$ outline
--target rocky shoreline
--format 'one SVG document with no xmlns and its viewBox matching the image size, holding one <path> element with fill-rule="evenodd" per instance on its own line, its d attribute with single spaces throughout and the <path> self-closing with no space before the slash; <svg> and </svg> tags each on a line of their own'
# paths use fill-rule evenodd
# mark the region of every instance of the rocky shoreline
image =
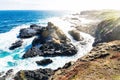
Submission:
<svg viewBox="0 0 120 80">
<path fill-rule="evenodd" d="M 119 80 L 120 68 L 120 41 L 114 41 L 112 42 L 106 43 L 102 43 L 93 48 L 88 54 L 79 59 L 72 65 L 66 69 L 61 69 L 57 70 L 53 76 L 52 76 L 50 80 L 102 80 L 100 79 L 105 80 Z"/>
<path fill-rule="evenodd" d="M 13 76 L 14 80 L 119 80 L 120 78 L 120 38 L 119 36 L 120 32 L 120 28 L 119 24 L 120 20 L 119 16 L 118 16 L 114 18 L 109 18 L 107 17 L 111 17 L 107 15 L 111 15 L 111 11 L 107 10 L 103 11 L 84 11 L 79 14 L 73 14 L 72 17 L 63 18 L 63 20 L 67 21 L 73 24 L 70 26 L 75 28 L 72 30 L 68 32 L 72 37 L 72 38 L 77 41 L 81 41 L 85 39 L 80 35 L 79 31 L 85 32 L 95 37 L 95 41 L 93 45 L 94 46 L 92 50 L 82 57 L 81 57 L 75 62 L 69 62 L 67 63 L 61 68 L 54 70 L 46 68 L 46 69 L 28 70 L 22 70 L 15 74 L 14 78 Z M 32 45 L 30 49 L 28 49 L 26 53 L 22 56 L 23 59 L 38 56 L 48 57 L 65 56 L 74 56 L 78 51 L 75 45 L 72 44 L 69 38 L 65 35 L 63 31 L 59 29 L 60 28 L 50 22 L 48 22 L 47 26 L 41 26 L 34 24 L 32 25 L 28 28 L 21 29 L 19 35 L 20 40 L 17 41 L 11 45 L 9 49 L 12 50 L 21 46 L 22 46 L 23 40 L 28 38 L 35 37 L 33 41 L 32 40 Z M 40 61 L 36 61 L 37 66 L 38 65 L 42 65 L 43 66 L 48 65 L 53 62 L 51 59 L 44 59 Z M 7 80 L 8 76 L 12 74 L 12 70 L 11 70 L 6 73 L 6 76 L 3 76 L 0 80 Z M 82 18 L 89 19 L 88 23 L 82 24 Z M 119 12 L 113 11 L 117 14 Z M 93 17 L 90 16 L 95 16 Z"/>
</svg>

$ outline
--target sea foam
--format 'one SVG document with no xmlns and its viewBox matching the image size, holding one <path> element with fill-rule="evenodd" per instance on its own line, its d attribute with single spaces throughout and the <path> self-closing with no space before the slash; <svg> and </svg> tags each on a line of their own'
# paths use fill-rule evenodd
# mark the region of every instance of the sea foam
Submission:
<svg viewBox="0 0 120 80">
<path fill-rule="evenodd" d="M 23 28 L 29 27 L 29 25 L 22 25 L 17 27 L 6 33 L 4 33 L 0 34 L 0 50 L 5 51 L 9 53 L 7 56 L 0 58 L 0 63 L 1 69 L 0 67 L 0 72 L 9 70 L 10 69 L 14 69 L 14 75 L 17 71 L 22 70 L 34 70 L 40 68 L 45 68 L 58 69 L 56 68 L 64 66 L 64 64 L 70 61 L 76 61 L 76 60 L 84 55 L 92 49 L 92 43 L 94 42 L 94 38 L 88 34 L 81 32 L 80 31 L 80 35 L 85 39 L 82 41 L 75 41 L 68 33 L 68 31 L 74 29 L 69 22 L 63 20 L 59 18 L 51 18 L 46 21 L 46 22 L 49 21 L 53 22 L 53 23 L 61 29 L 65 33 L 68 38 L 70 38 L 72 43 L 77 47 L 78 51 L 79 52 L 75 55 L 70 57 L 57 56 L 59 57 L 39 57 L 39 56 L 32 58 L 23 59 L 21 58 L 22 56 L 26 51 L 28 49 L 31 47 L 31 43 L 34 38 L 35 37 L 31 38 L 22 40 L 24 41 L 23 45 L 19 48 L 16 49 L 12 51 L 9 50 L 10 45 L 17 40 L 18 40 L 17 35 L 18 37 L 19 31 L 22 27 Z M 38 66 L 36 63 L 36 61 L 39 61 L 43 59 L 47 59 L 45 58 L 49 58 L 53 60 L 53 63 L 49 64 L 51 65 L 43 66 Z M 1 52 L 0 54 L 5 54 Z M 84 45 L 81 43 L 85 43 Z"/>
</svg>

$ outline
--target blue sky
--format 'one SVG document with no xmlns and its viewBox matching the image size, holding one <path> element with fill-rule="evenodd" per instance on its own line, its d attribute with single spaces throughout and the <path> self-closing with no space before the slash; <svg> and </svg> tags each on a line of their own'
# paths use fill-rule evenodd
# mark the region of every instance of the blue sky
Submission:
<svg viewBox="0 0 120 80">
<path fill-rule="evenodd" d="M 120 9 L 120 0 L 0 0 L 0 10 L 84 10 L 88 9 L 86 10 L 91 9 Z"/>
</svg>

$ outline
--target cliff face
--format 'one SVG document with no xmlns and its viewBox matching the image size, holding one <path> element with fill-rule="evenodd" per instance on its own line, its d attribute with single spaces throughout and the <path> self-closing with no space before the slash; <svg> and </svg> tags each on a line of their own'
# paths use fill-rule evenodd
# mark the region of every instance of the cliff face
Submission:
<svg viewBox="0 0 120 80">
<path fill-rule="evenodd" d="M 93 34 L 92 32 L 91 36 L 92 34 L 95 38 L 95 43 L 93 44 L 94 46 L 98 43 L 107 42 L 115 40 L 120 40 L 120 35 L 119 37 L 120 31 L 120 11 L 110 10 L 104 10 L 100 11 L 85 11 L 81 12 L 81 15 L 86 15 L 85 17 L 89 19 L 89 18 L 91 19 L 95 19 L 93 20 L 98 19 L 99 21 L 96 26 L 91 26 L 87 29 L 90 30 L 89 32 L 93 30 Z"/>
<path fill-rule="evenodd" d="M 95 41 L 94 46 L 98 43 L 107 42 L 115 40 L 120 40 L 120 35 L 119 37 L 120 31 L 120 11 L 112 10 L 102 10 L 96 11 L 98 10 L 95 10 L 91 11 L 83 11 L 79 14 L 74 15 L 76 14 L 74 14 L 71 20 L 70 20 L 73 25 L 74 23 L 74 27 L 75 27 L 79 30 L 83 32 L 85 32 L 89 34 L 90 34 L 95 37 Z M 74 20 L 72 19 L 75 18 L 79 18 L 75 20 Z M 76 20 L 79 20 L 79 22 L 77 21 Z M 82 21 L 83 19 L 83 23 Z"/>
<path fill-rule="evenodd" d="M 79 59 L 71 66 L 66 69 L 61 69 L 56 71 L 54 75 L 52 76 L 50 80 L 119 80 L 120 78 L 120 41 L 112 41 L 114 42 L 104 43 L 100 44 L 95 47 L 86 55 Z"/>
<path fill-rule="evenodd" d="M 95 33 L 95 39 L 96 37 L 94 45 L 98 43 L 105 42 L 107 42 L 115 40 L 120 40 L 120 35 L 119 37 L 120 31 L 120 18 L 116 18 L 118 19 L 114 19 L 104 20 L 98 24 L 97 29 Z"/>
</svg>

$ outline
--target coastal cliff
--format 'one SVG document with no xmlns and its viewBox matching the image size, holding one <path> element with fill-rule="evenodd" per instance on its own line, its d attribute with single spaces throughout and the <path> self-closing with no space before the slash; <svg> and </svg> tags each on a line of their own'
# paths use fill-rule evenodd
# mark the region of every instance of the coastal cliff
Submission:
<svg viewBox="0 0 120 80">
<path fill-rule="evenodd" d="M 75 60 L 67 63 L 63 66 L 56 69 L 46 68 L 43 69 L 41 68 L 33 70 L 21 70 L 17 72 L 13 77 L 12 72 L 13 74 L 13 70 L 12 69 L 5 73 L 7 74 L 0 79 L 6 80 L 12 75 L 13 80 L 119 80 L 120 78 L 120 35 L 119 37 L 120 31 L 120 13 L 119 11 L 111 10 L 103 10 L 99 11 L 95 10 L 91 11 L 84 11 L 76 13 L 74 13 L 70 16 L 60 18 L 62 19 L 62 20 L 67 22 L 70 23 L 70 24 L 67 29 L 63 30 L 60 28 L 64 26 L 56 26 L 54 23 L 50 22 L 47 23 L 47 26 L 42 26 L 35 24 L 30 25 L 28 28 L 23 28 L 19 30 L 19 36 L 20 40 L 16 41 L 11 45 L 9 49 L 13 50 L 23 45 L 25 39 L 32 38 L 34 38 L 31 43 L 31 45 L 22 56 L 22 59 L 34 58 L 39 57 L 45 57 L 44 59 L 40 60 L 34 61 L 35 65 L 46 67 L 44 66 L 54 63 L 57 58 L 54 61 L 53 57 L 65 57 L 66 59 L 75 58 Z M 88 43 L 92 44 L 92 43 L 91 39 L 87 40 L 84 38 L 88 38 L 84 36 L 86 35 L 82 35 L 81 36 L 82 32 L 89 34 L 95 38 L 95 41 L 94 41 L 92 50 L 90 49 L 87 50 L 86 47 Z M 84 50 L 90 51 L 85 54 L 82 48 L 86 48 Z M 80 55 L 83 51 L 84 54 L 82 56 Z M 58 64 L 62 58 L 58 58 L 59 60 Z M 90 48 L 92 47 L 90 44 Z M 71 58 L 66 58 L 69 57 Z"/>
<path fill-rule="evenodd" d="M 76 15 L 83 16 L 84 16 L 89 19 L 94 20 L 98 20 L 93 22 L 93 23 L 81 25 L 81 23 L 79 23 L 75 24 L 74 20 L 68 20 L 74 24 L 74 28 L 75 27 L 79 30 L 90 34 L 95 37 L 95 41 L 93 45 L 94 46 L 92 50 L 84 56 L 80 58 L 75 62 L 71 62 L 74 63 L 70 65 L 66 68 L 59 69 L 55 71 L 55 74 L 49 79 L 52 80 L 119 80 L 120 78 L 120 55 L 120 35 L 119 37 L 120 32 L 120 28 L 119 23 L 120 23 L 119 18 L 120 18 L 119 11 L 104 10 L 102 11 L 84 11 L 80 13 L 82 14 L 73 14 L 75 15 L 74 17 L 78 16 Z M 76 19 L 77 20 L 80 18 Z M 85 26 L 87 27 L 84 27 Z"/>
</svg>

